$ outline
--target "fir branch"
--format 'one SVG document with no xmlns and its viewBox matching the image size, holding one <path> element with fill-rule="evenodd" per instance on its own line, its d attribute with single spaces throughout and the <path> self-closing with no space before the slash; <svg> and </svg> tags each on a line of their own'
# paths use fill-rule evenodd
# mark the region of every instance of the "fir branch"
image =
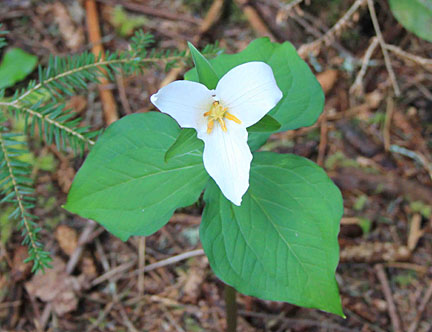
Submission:
<svg viewBox="0 0 432 332">
<path fill-rule="evenodd" d="M 55 141 L 59 149 L 71 142 L 76 152 L 78 146 L 82 152 L 86 145 L 93 145 L 94 141 L 90 139 L 98 134 L 93 132 L 88 132 L 79 126 L 80 119 L 74 117 L 73 113 L 67 110 L 61 102 L 65 95 L 74 95 L 78 89 L 86 89 L 89 82 L 98 83 L 101 76 L 108 76 L 111 80 L 119 71 L 128 74 L 142 71 L 145 66 L 163 63 L 167 67 L 173 66 L 181 60 L 185 60 L 187 56 L 185 52 L 172 51 L 158 52 L 154 50 L 147 51 L 148 46 L 154 41 L 152 35 L 141 32 L 137 32 L 133 38 L 128 51 L 114 53 L 106 52 L 103 60 L 88 52 L 63 58 L 59 57 L 50 57 L 47 68 L 39 67 L 39 82 L 31 81 L 27 88 L 21 91 L 17 91 L 10 101 L 0 102 L 0 106 L 5 107 L 17 115 L 24 116 L 27 126 L 28 122 L 32 131 L 38 126 L 41 134 L 47 142 Z"/>
<path fill-rule="evenodd" d="M 15 104 L 21 101 L 33 93 L 40 89 L 45 88 L 54 82 L 58 81 L 69 76 L 73 76 L 82 72 L 91 70 L 95 70 L 98 78 L 103 73 L 97 68 L 101 67 L 114 66 L 123 64 L 127 64 L 136 63 L 136 64 L 151 63 L 162 62 L 160 61 L 168 62 L 184 58 L 184 55 L 178 55 L 164 58 L 160 57 L 145 58 L 143 59 L 138 57 L 132 58 L 117 58 L 109 60 L 92 62 L 60 73 L 47 79 L 43 80 L 29 89 L 11 102 L 10 104 Z M 85 54 L 92 58 L 91 54 Z"/>
<path fill-rule="evenodd" d="M 57 57 L 50 57 L 47 68 L 39 67 L 39 82 L 32 81 L 25 90 L 17 91 L 9 102 L 0 102 L 0 106 L 5 107 L 14 113 L 23 116 L 32 130 L 38 125 L 41 134 L 47 142 L 54 141 L 59 149 L 71 143 L 75 151 L 79 150 L 83 151 L 86 145 L 90 146 L 95 143 L 91 138 L 98 134 L 93 132 L 88 132 L 79 126 L 80 119 L 74 117 L 73 113 L 67 110 L 61 102 L 65 95 L 74 95 L 78 89 L 86 89 L 89 82 L 98 83 L 101 76 L 106 76 L 110 79 L 114 79 L 115 75 L 121 72 L 126 75 L 142 71 L 146 66 L 164 64 L 166 70 L 182 61 L 186 62 L 189 57 L 189 53 L 176 51 L 158 51 L 146 49 L 153 41 L 152 35 L 138 31 L 133 37 L 128 51 L 114 53 L 106 52 L 103 60 L 88 52 L 63 58 Z M 216 45 L 209 45 L 203 51 L 209 56 L 215 55 L 221 52 L 220 48 Z"/>
<path fill-rule="evenodd" d="M 30 165 L 19 160 L 18 157 L 23 154 L 27 153 L 26 146 L 26 142 L 17 140 L 17 138 L 22 136 L 8 132 L 5 127 L 0 125 L 0 192 L 4 197 L 0 203 L 10 203 L 14 205 L 15 209 L 9 217 L 20 220 L 19 226 L 22 230 L 24 239 L 22 243 L 28 246 L 29 258 L 25 261 L 33 261 L 33 272 L 47 268 L 51 259 L 48 252 L 44 251 L 42 244 L 38 241 L 38 234 L 40 230 L 35 222 L 36 217 L 28 212 L 33 206 L 31 194 L 33 193 L 32 182 L 30 175 Z"/>
</svg>

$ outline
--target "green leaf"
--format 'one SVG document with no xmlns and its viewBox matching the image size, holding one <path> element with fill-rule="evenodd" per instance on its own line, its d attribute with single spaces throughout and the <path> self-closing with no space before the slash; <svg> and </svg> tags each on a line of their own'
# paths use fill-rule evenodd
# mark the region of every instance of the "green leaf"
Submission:
<svg viewBox="0 0 432 332">
<path fill-rule="evenodd" d="M 324 102 L 324 94 L 320 85 L 306 63 L 300 58 L 292 44 L 288 42 L 281 44 L 272 42 L 266 37 L 252 41 L 245 50 L 239 53 L 230 55 L 223 54 L 209 61 L 210 62 L 217 76 L 221 77 L 231 69 L 243 63 L 254 61 L 263 61 L 272 67 L 277 83 L 283 94 L 283 98 L 278 104 L 269 114 L 281 124 L 280 131 L 292 130 L 314 124 L 323 110 Z M 196 69 L 192 69 L 185 74 L 185 79 L 194 81 L 198 81 L 198 77 Z"/>
<path fill-rule="evenodd" d="M 73 182 L 65 208 L 71 212 L 76 213 L 85 218 L 96 220 L 115 235 L 124 240 L 133 235 L 150 235 L 166 224 L 175 209 L 193 204 L 198 198 L 208 180 L 208 176 L 203 167 L 202 157 L 189 154 L 182 155 L 165 162 L 165 153 L 179 135 L 180 129 L 173 119 L 163 113 L 151 112 L 143 114 L 134 114 L 123 118 L 110 126 L 95 144 Z"/>
<path fill-rule="evenodd" d="M 389 0 L 391 10 L 396 18 L 405 28 L 419 37 L 431 42 L 432 42 L 432 0 Z"/>
<path fill-rule="evenodd" d="M 37 64 L 37 57 L 26 52 L 21 49 L 17 48 L 12 48 L 7 50 L 0 65 L 0 89 L 10 87 L 27 77 L 35 68 Z"/>
<path fill-rule="evenodd" d="M 271 116 L 269 115 L 265 115 L 259 122 L 252 126 L 248 128 L 248 132 L 274 132 L 280 129 L 281 125 L 280 123 Z"/>
<path fill-rule="evenodd" d="M 176 157 L 187 155 L 193 155 L 202 157 L 203 146 L 203 142 L 197 138 L 196 130 L 190 128 L 186 128 L 181 130 L 177 138 L 167 151 L 165 155 L 165 161 L 168 162 L 171 158 Z"/>
<path fill-rule="evenodd" d="M 206 58 L 196 49 L 192 43 L 188 42 L 188 45 L 197 71 L 198 79 L 197 81 L 205 85 L 209 89 L 215 89 L 218 82 L 219 78 L 212 66 Z"/>
<path fill-rule="evenodd" d="M 339 230 L 339 224 L 343 211 L 342 198 L 340 192 L 321 168 L 309 160 L 293 155 L 280 155 L 268 152 L 259 152 L 254 155 L 250 178 L 250 188 L 243 198 L 242 206 L 238 207 L 232 204 L 223 196 L 215 183 L 210 181 L 204 197 L 206 203 L 200 230 L 200 235 L 204 250 L 208 257 L 212 268 L 218 277 L 244 294 L 258 297 L 263 299 L 289 302 L 300 306 L 316 308 L 343 316 L 338 289 L 334 274 L 339 260 L 339 250 L 337 238 Z"/>
</svg>

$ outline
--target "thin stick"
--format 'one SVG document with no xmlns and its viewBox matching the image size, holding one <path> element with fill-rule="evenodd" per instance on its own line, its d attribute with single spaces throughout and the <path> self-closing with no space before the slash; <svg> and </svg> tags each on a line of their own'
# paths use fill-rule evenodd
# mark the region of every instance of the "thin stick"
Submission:
<svg viewBox="0 0 432 332">
<path fill-rule="evenodd" d="M 426 67 L 428 66 L 432 66 L 432 59 L 429 59 L 425 58 L 409 53 L 394 45 L 389 44 L 385 44 L 385 48 L 399 56 L 410 60 L 416 63 Z"/>
<path fill-rule="evenodd" d="M 126 114 L 132 114 L 132 112 L 127 96 L 123 74 L 124 73 L 119 73 L 121 74 L 116 75 L 116 79 L 119 95 L 122 106 Z"/>
<path fill-rule="evenodd" d="M 373 37 L 371 42 L 363 58 L 361 69 L 356 77 L 354 84 L 351 87 L 349 91 L 352 93 L 359 90 L 363 91 L 363 86 L 362 82 L 365 75 L 371 58 L 375 50 L 379 43 L 378 39 L 377 37 Z"/>
<path fill-rule="evenodd" d="M 399 262 L 389 262 L 384 264 L 388 267 L 403 269 L 406 269 L 414 271 L 422 275 L 424 275 L 428 272 L 428 268 L 427 267 L 411 263 Z"/>
<path fill-rule="evenodd" d="M 185 253 L 174 256 L 146 266 L 141 270 L 139 269 L 133 272 L 135 274 L 141 273 L 142 271 L 147 272 L 151 271 L 155 269 L 169 265 L 194 257 L 204 255 L 204 251 L 202 249 L 198 249 L 196 250 L 190 251 Z"/>
<path fill-rule="evenodd" d="M 383 134 L 385 151 L 389 152 L 391 143 L 390 141 L 391 139 L 390 135 L 391 121 L 393 116 L 394 108 L 394 104 L 392 96 L 389 95 L 387 98 L 387 103 L 385 121 L 383 130 Z"/>
<path fill-rule="evenodd" d="M 144 272 L 148 272 L 158 268 L 173 264 L 192 257 L 204 255 L 204 251 L 202 249 L 198 249 L 171 257 L 152 264 L 150 264 L 141 269 L 137 269 L 131 273 L 134 275 L 138 275 Z M 112 269 L 104 274 L 95 279 L 91 283 L 92 287 L 97 285 L 127 270 L 136 264 L 136 261 L 132 261 L 116 267 L 116 268 Z"/>
<path fill-rule="evenodd" d="M 295 0 L 283 6 L 278 12 L 276 16 L 276 22 L 279 23 L 287 19 L 290 14 L 291 10 L 305 0 Z"/>
<path fill-rule="evenodd" d="M 94 236 L 92 236 L 94 228 L 96 227 L 96 223 L 92 220 L 88 220 L 88 223 L 80 236 L 78 240 L 78 245 L 77 247 L 70 257 L 68 262 L 66 266 L 66 273 L 70 275 L 72 273 L 80 259 L 84 248 L 84 245 L 94 239 Z M 47 323 L 52 311 L 52 304 L 48 303 L 45 307 L 40 321 L 40 325 L 43 330 L 45 329 Z"/>
<path fill-rule="evenodd" d="M 100 43 L 101 37 L 101 33 L 99 25 L 99 21 L 96 4 L 94 0 L 86 0 L 85 5 L 87 16 L 88 35 L 90 43 L 94 44 L 92 51 L 96 58 L 101 58 L 102 61 L 104 52 L 102 44 Z M 115 121 L 119 118 L 118 115 L 117 108 L 114 97 L 111 90 L 106 89 L 106 85 L 107 85 L 109 81 L 106 77 L 102 77 L 99 79 L 100 83 L 98 87 L 103 107 L 105 120 L 106 124 L 108 125 Z M 104 73 L 106 73 L 105 69 L 101 68 Z"/>
<path fill-rule="evenodd" d="M 96 226 L 95 222 L 91 220 L 88 220 L 88 223 L 79 238 L 77 247 L 72 254 L 67 264 L 66 268 L 66 272 L 70 274 L 72 273 L 82 254 L 84 247 L 84 245 L 88 242 L 91 237 L 90 235 L 92 234 Z"/>
<path fill-rule="evenodd" d="M 396 96 L 400 96 L 400 89 L 396 80 L 389 55 L 387 51 L 386 44 L 383 38 L 374 7 L 373 0 L 367 0 L 370 14 L 375 31 L 382 50 L 386 67 Z"/>
<path fill-rule="evenodd" d="M 237 318 L 238 314 L 237 313 L 236 290 L 232 287 L 226 284 L 225 283 L 224 290 L 225 307 L 226 315 L 227 327 L 226 331 L 229 332 L 236 332 L 237 330 Z"/>
<path fill-rule="evenodd" d="M 127 270 L 136 264 L 136 260 L 133 260 L 135 261 L 125 263 L 114 268 L 109 270 L 102 275 L 95 279 L 91 282 L 91 286 L 93 287 L 123 272 Z"/>
<path fill-rule="evenodd" d="M 431 179 L 432 179 L 432 165 L 426 158 L 423 154 L 406 149 L 406 148 L 395 145 L 391 145 L 390 147 L 390 151 L 396 153 L 397 153 L 412 159 L 421 164 L 428 172 Z"/>
<path fill-rule="evenodd" d="M 319 19 L 314 17 L 311 15 L 305 12 L 303 12 L 303 18 L 298 15 L 293 15 L 292 18 L 295 21 L 305 29 L 316 38 L 319 38 L 323 36 L 329 29 L 321 22 L 320 21 L 321 29 L 321 30 L 318 29 L 311 25 L 310 21 L 312 20 L 312 22 L 319 21 Z M 354 55 L 340 44 L 339 42 L 335 41 L 330 45 L 342 54 L 346 54 L 354 58 Z"/>
<path fill-rule="evenodd" d="M 323 166 L 324 162 L 326 147 L 327 149 L 328 133 L 327 114 L 328 113 L 324 110 L 321 116 L 321 120 L 320 122 L 321 126 L 320 137 L 320 141 L 318 149 L 318 154 L 317 161 L 318 165 Z"/>
<path fill-rule="evenodd" d="M 416 331 L 422 315 L 427 305 L 431 299 L 432 297 L 432 282 L 430 282 L 430 284 L 427 290 L 426 291 L 422 301 L 418 309 L 418 311 L 416 317 L 410 326 L 408 332 L 414 332 Z"/>
<path fill-rule="evenodd" d="M 140 270 L 144 271 L 145 265 L 145 245 L 146 247 L 145 237 L 140 237 L 139 240 L 138 257 L 139 255 L 138 264 L 139 270 Z M 144 272 L 138 275 L 138 293 L 141 297 L 144 293 Z"/>
<path fill-rule="evenodd" d="M 392 325 L 395 332 L 402 332 L 401 322 L 397 313 L 396 307 L 394 303 L 391 290 L 386 276 L 384 268 L 382 264 L 376 264 L 375 267 L 376 273 L 379 280 L 380 281 L 385 298 L 388 304 L 388 310 Z"/>
<path fill-rule="evenodd" d="M 165 307 L 163 303 L 159 306 L 162 310 L 170 323 L 176 328 L 177 332 L 185 332 L 185 330 L 179 325 L 171 314 Z"/>
<path fill-rule="evenodd" d="M 198 45 L 202 37 L 220 18 L 222 14 L 222 10 L 225 4 L 225 0 L 214 0 L 210 8 L 205 17 L 201 22 L 197 33 L 193 38 L 194 45 Z M 175 80 L 180 74 L 180 73 L 184 71 L 185 65 L 184 63 L 178 66 L 171 69 L 169 73 L 168 73 L 160 84 L 159 88 L 163 87 Z M 183 46 L 186 47 L 186 44 Z"/>
<path fill-rule="evenodd" d="M 275 37 L 261 17 L 253 6 L 246 0 L 235 0 L 235 2 L 239 8 L 243 11 L 249 22 L 252 27 L 259 36 L 266 36 L 270 38 L 270 40 L 275 41 L 276 39 Z"/>
<path fill-rule="evenodd" d="M 348 23 L 351 17 L 366 0 L 356 0 L 352 6 L 348 10 L 336 23 L 333 27 L 329 29 L 326 33 L 316 40 L 310 43 L 302 45 L 299 49 L 298 52 L 301 57 L 305 57 L 308 53 L 319 49 L 320 45 L 324 42 L 328 45 L 333 41 L 335 34 L 342 30 Z"/>
<path fill-rule="evenodd" d="M 111 6 L 120 5 L 127 9 L 141 13 L 146 15 L 153 16 L 169 20 L 178 21 L 182 21 L 194 24 L 200 24 L 201 20 L 190 16 L 182 15 L 176 13 L 170 12 L 164 9 L 160 9 L 154 8 L 156 6 L 150 6 L 142 4 L 118 0 L 114 1 L 108 0 L 96 0 L 99 2 L 106 4 L 113 5 Z"/>
<path fill-rule="evenodd" d="M 325 329 L 329 331 L 354 332 L 360 332 L 358 329 L 348 328 L 329 322 L 324 321 L 320 320 L 309 319 L 305 319 L 289 318 L 281 317 L 281 315 L 263 313 L 261 312 L 256 312 L 241 310 L 239 310 L 239 314 L 243 316 L 252 317 L 258 318 L 266 320 L 275 320 L 286 323 L 288 326 L 295 327 L 302 326 L 317 327 Z M 308 328 L 303 330 L 309 330 Z"/>
</svg>

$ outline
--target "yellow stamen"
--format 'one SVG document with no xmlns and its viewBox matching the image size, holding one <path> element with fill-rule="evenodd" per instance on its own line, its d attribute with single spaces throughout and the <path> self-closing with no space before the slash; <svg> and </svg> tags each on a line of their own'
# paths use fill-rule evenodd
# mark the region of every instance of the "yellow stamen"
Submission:
<svg viewBox="0 0 432 332">
<path fill-rule="evenodd" d="M 212 131 L 214 126 L 214 122 L 213 120 L 209 120 L 208 123 L 207 128 L 207 132 L 209 135 Z"/>
<path fill-rule="evenodd" d="M 224 132 L 227 132 L 227 129 L 225 123 L 223 119 L 219 118 L 218 121 L 221 127 Z"/>
<path fill-rule="evenodd" d="M 225 116 L 226 118 L 235 122 L 238 124 L 241 124 L 241 121 L 235 116 L 227 112 L 226 111 Z"/>
<path fill-rule="evenodd" d="M 215 121 L 217 121 L 221 127 L 224 132 L 227 132 L 227 126 L 226 128 L 225 118 L 234 122 L 241 125 L 241 121 L 235 116 L 229 113 L 227 107 L 223 107 L 218 101 L 214 101 L 209 111 L 208 111 L 203 114 L 204 117 L 208 117 L 207 133 L 210 134 L 214 127 Z"/>
</svg>

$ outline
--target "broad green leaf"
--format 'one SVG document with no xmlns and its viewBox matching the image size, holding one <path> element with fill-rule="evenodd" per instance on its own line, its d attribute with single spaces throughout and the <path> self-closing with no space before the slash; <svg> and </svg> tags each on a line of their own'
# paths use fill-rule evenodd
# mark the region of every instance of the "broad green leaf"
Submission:
<svg viewBox="0 0 432 332">
<path fill-rule="evenodd" d="M 193 204 L 198 198 L 208 180 L 208 176 L 203 167 L 202 157 L 188 154 L 177 156 L 165 162 L 165 153 L 179 135 L 180 129 L 173 119 L 163 113 L 151 112 L 150 113 L 129 115 L 111 125 L 97 141 L 75 178 L 68 196 L 66 209 L 83 217 L 96 220 L 115 235 L 124 240 L 133 235 L 150 235 L 166 224 L 175 209 Z"/>
<path fill-rule="evenodd" d="M 38 60 L 36 56 L 30 54 L 18 48 L 12 48 L 7 50 L 4 56 L 0 65 L 0 89 L 10 87 L 27 77 L 35 68 Z"/>
<path fill-rule="evenodd" d="M 419 37 L 431 42 L 432 42 L 432 0 L 389 0 L 391 10 L 396 18 L 405 28 Z"/>
<path fill-rule="evenodd" d="M 281 125 L 280 123 L 271 116 L 269 115 L 265 115 L 259 122 L 252 126 L 248 128 L 248 132 L 274 132 L 280 129 Z"/>
<path fill-rule="evenodd" d="M 165 155 L 165 160 L 168 162 L 171 158 L 191 154 L 202 157 L 203 146 L 203 142 L 197 138 L 197 134 L 195 129 L 186 128 L 181 130 L 177 138 L 173 144 L 169 148 Z"/>
<path fill-rule="evenodd" d="M 205 193 L 204 199 L 206 203 L 200 230 L 200 235 L 204 250 L 216 275 L 242 293 L 264 299 L 289 302 L 300 306 L 316 308 L 343 316 L 335 273 L 339 258 L 338 236 L 339 224 L 343 211 L 342 198 L 340 192 L 321 168 L 309 160 L 293 155 L 280 155 L 268 152 L 259 152 L 254 154 L 250 178 L 250 188 L 243 198 L 242 206 L 238 207 L 230 203 L 222 194 L 214 182 L 210 181 Z"/>
<path fill-rule="evenodd" d="M 202 83 L 209 89 L 215 89 L 219 79 L 213 68 L 207 59 L 196 49 L 192 43 L 188 42 L 188 44 L 194 63 L 196 67 L 198 78 L 198 82 Z"/>
<path fill-rule="evenodd" d="M 283 98 L 278 104 L 269 114 L 281 124 L 280 131 L 290 130 L 311 125 L 315 123 L 322 111 L 324 104 L 324 94 L 320 85 L 306 63 L 300 58 L 292 44 L 288 42 L 281 44 L 272 42 L 266 37 L 252 41 L 241 53 L 229 55 L 223 54 L 209 61 L 220 78 L 231 69 L 243 63 L 254 61 L 263 61 L 272 67 L 277 83 L 283 94 Z M 185 73 L 185 79 L 194 81 L 198 81 L 198 76 L 195 68 Z"/>
</svg>

